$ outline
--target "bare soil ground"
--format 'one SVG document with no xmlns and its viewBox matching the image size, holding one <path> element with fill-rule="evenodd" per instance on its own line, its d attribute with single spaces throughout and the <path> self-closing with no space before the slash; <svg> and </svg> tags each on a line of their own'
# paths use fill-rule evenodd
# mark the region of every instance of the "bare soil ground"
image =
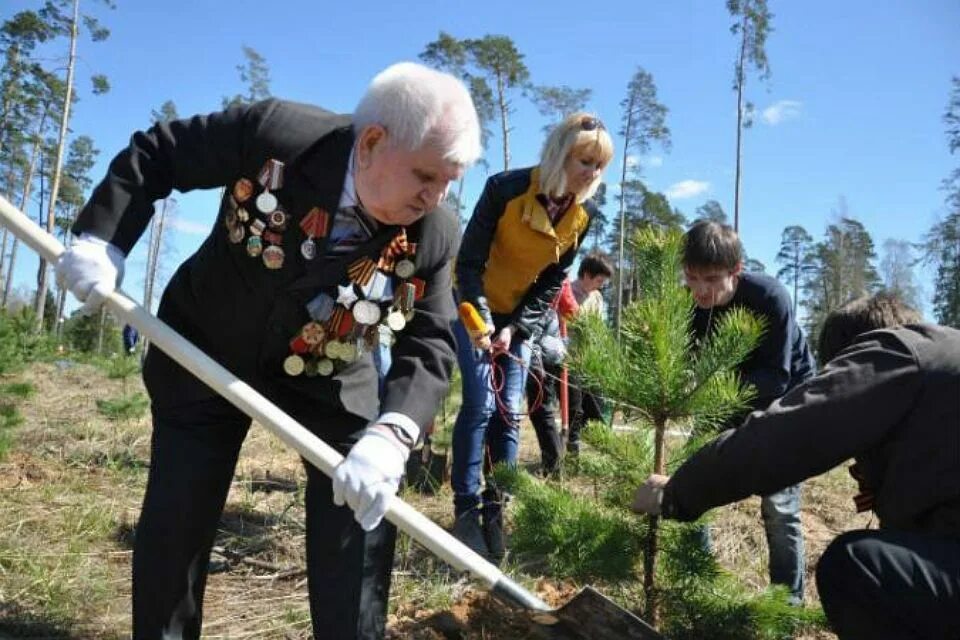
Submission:
<svg viewBox="0 0 960 640">
<path fill-rule="evenodd" d="M 63 362 L 37 364 L 0 382 L 30 381 L 37 393 L 17 404 L 26 421 L 13 431 L 14 447 L 0 464 L 0 637 L 121 639 L 130 635 L 131 542 L 145 484 L 149 454 L 150 428 L 148 416 L 112 422 L 98 412 L 95 400 L 113 399 L 143 389 L 137 374 L 124 381 L 110 379 L 94 366 Z M 245 443 L 221 524 L 205 599 L 204 638 L 311 638 L 304 568 L 304 517 L 302 498 L 305 476 L 298 457 L 262 428 L 254 427 Z M 389 637 L 421 639 L 459 638 L 470 639 L 539 637 L 538 629 L 496 603 L 409 539 L 401 537 L 396 558 L 389 619 Z M 807 545 L 809 602 L 817 602 L 812 570 L 826 545 L 839 531 L 866 526 L 869 518 L 855 515 L 852 508 L 853 483 L 842 468 L 806 483 L 803 517 Z M 767 553 L 756 498 L 721 510 L 714 522 L 714 541 L 722 563 L 755 589 L 765 589 Z M 507 572 L 552 604 L 563 603 L 580 585 L 558 582 L 532 568 L 508 564 Z M 444 527 L 452 523 L 452 499 L 448 486 L 429 496 L 409 489 L 404 497 Z M 521 453 L 522 462 L 534 466 L 539 456 L 533 434 L 526 428 Z M 833 638 L 827 633 L 808 637 Z"/>
</svg>

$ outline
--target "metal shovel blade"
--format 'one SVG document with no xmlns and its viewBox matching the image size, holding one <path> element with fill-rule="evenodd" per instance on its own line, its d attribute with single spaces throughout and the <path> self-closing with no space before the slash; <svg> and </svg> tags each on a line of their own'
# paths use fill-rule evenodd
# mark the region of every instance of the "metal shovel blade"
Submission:
<svg viewBox="0 0 960 640">
<path fill-rule="evenodd" d="M 664 640 L 664 636 L 640 618 L 609 599 L 590 586 L 585 587 L 566 603 L 555 609 L 548 608 L 545 604 L 508 578 L 502 578 L 491 589 L 492 595 L 505 604 L 526 609 L 533 621 L 541 625 L 551 640 Z"/>
<path fill-rule="evenodd" d="M 573 636 L 587 640 L 664 640 L 663 636 L 643 620 L 617 604 L 589 586 L 584 588 L 568 602 L 553 612 L 564 631 L 578 634 Z"/>
</svg>

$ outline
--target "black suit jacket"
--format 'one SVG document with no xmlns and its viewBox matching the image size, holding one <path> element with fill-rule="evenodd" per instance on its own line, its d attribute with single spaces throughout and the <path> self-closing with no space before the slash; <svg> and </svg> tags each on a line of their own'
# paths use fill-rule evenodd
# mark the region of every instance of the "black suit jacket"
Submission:
<svg viewBox="0 0 960 640">
<path fill-rule="evenodd" d="M 382 406 L 378 407 L 377 378 L 369 353 L 332 377 L 287 377 L 281 363 L 289 353 L 289 342 L 309 319 L 304 304 L 319 292 L 343 282 L 347 265 L 364 252 L 374 257 L 398 228 L 382 225 L 374 237 L 349 257 L 331 261 L 320 256 L 309 262 L 300 255 L 299 246 L 304 236 L 297 223 L 316 205 L 334 213 L 338 206 L 354 137 L 349 116 L 333 114 L 316 107 L 277 100 L 270 100 L 205 116 L 157 124 L 148 131 L 134 134 L 128 147 L 114 158 L 107 174 L 81 212 L 73 230 L 103 238 L 128 253 L 145 230 L 153 211 L 153 201 L 166 197 L 173 189 L 224 188 L 216 224 L 200 248 L 179 267 L 164 293 L 158 315 L 188 339 L 247 382 L 283 405 L 285 399 L 302 399 L 318 403 L 320 413 L 344 411 L 369 419 L 389 410 L 406 414 L 423 428 L 431 420 L 448 384 L 455 350 L 450 324 L 455 315 L 451 292 L 451 262 L 459 247 L 456 217 L 441 206 L 407 229 L 409 240 L 418 243 L 415 276 L 426 281 L 425 296 L 417 302 L 415 317 L 397 337 Z M 240 177 L 254 180 L 268 158 L 285 162 L 283 187 L 275 194 L 290 217 L 282 239 L 286 257 L 282 269 L 268 270 L 259 258 L 247 256 L 243 243 L 229 243 L 224 218 L 231 209 L 231 188 Z M 144 374 L 155 408 L 173 407 L 211 397 L 212 392 L 155 349 L 147 359 Z"/>
</svg>

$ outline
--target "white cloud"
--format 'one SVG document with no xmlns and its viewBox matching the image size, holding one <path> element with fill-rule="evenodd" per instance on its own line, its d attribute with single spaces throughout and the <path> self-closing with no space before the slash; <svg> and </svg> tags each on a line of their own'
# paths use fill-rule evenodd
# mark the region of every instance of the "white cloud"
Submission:
<svg viewBox="0 0 960 640">
<path fill-rule="evenodd" d="M 711 186 L 709 182 L 689 179 L 681 181 L 674 184 L 667 188 L 665 194 L 670 200 L 675 200 L 692 198 L 707 192 Z"/>
<path fill-rule="evenodd" d="M 209 233 L 210 229 L 209 225 L 200 223 L 192 222 L 176 217 L 171 220 L 167 220 L 167 224 L 171 227 L 182 233 L 190 235 L 200 235 L 205 236 Z"/>
<path fill-rule="evenodd" d="M 775 126 L 785 121 L 799 117 L 802 105 L 801 101 L 791 100 L 780 100 L 766 108 L 761 113 L 761 119 L 767 124 L 771 126 Z"/>
</svg>

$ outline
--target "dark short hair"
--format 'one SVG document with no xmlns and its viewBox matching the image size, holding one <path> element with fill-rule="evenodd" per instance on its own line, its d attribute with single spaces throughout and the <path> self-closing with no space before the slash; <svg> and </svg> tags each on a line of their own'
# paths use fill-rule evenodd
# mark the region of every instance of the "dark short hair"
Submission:
<svg viewBox="0 0 960 640">
<path fill-rule="evenodd" d="M 818 356 L 821 364 L 825 364 L 853 342 L 860 334 L 874 330 L 921 322 L 921 314 L 906 304 L 895 294 L 888 292 L 881 292 L 871 296 L 864 296 L 851 301 L 828 314 L 821 330 L 818 342 Z"/>
<path fill-rule="evenodd" d="M 613 274 L 613 268 L 611 263 L 607 257 L 601 254 L 594 254 L 586 255 L 581 261 L 578 270 L 578 278 L 583 278 L 585 274 L 592 278 L 601 275 L 611 278 Z"/>
<path fill-rule="evenodd" d="M 734 269 L 742 260 L 743 252 L 742 245 L 736 231 L 728 225 L 708 220 L 698 220 L 689 228 L 684 237 L 683 258 L 683 266 L 689 268 L 715 268 Z"/>
</svg>

